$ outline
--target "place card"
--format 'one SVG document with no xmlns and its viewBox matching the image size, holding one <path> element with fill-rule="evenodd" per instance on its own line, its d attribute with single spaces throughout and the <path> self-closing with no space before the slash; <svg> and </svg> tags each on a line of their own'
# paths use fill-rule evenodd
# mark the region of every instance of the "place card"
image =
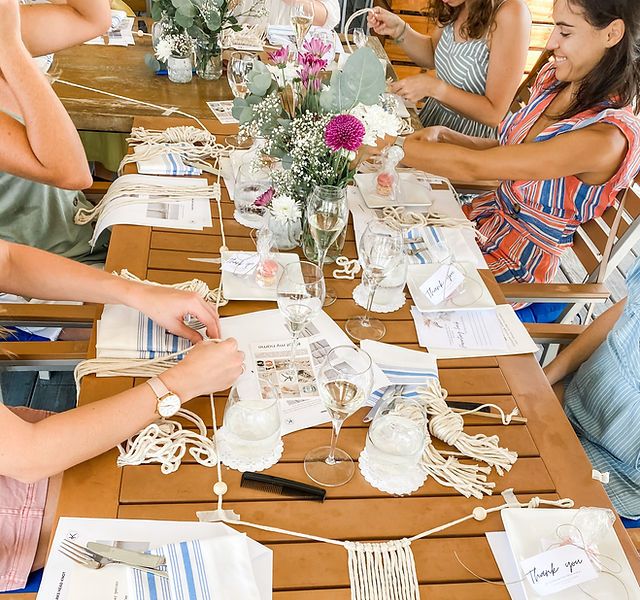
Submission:
<svg viewBox="0 0 640 600">
<path fill-rule="evenodd" d="M 521 561 L 520 565 L 534 591 L 541 596 L 546 596 L 557 593 L 566 589 L 597 578 L 598 574 L 587 554 L 583 549 L 573 545 L 563 545 L 536 555 Z"/>
<path fill-rule="evenodd" d="M 231 253 L 229 254 L 225 254 L 224 260 L 221 266 L 221 270 L 239 276 L 245 276 L 255 271 L 259 261 L 259 257 L 257 253 Z"/>
<path fill-rule="evenodd" d="M 434 305 L 440 304 L 453 295 L 456 290 L 463 284 L 465 275 L 457 268 L 453 265 L 443 265 L 433 273 L 419 288 L 426 298 Z"/>
<path fill-rule="evenodd" d="M 207 104 L 218 120 L 223 124 L 229 124 L 238 123 L 238 120 L 232 116 L 233 101 L 208 101 Z"/>
</svg>

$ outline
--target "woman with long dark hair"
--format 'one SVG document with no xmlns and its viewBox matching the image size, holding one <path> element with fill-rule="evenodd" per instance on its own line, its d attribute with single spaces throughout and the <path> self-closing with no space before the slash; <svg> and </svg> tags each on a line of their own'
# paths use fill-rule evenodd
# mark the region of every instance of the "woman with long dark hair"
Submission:
<svg viewBox="0 0 640 600">
<path fill-rule="evenodd" d="M 489 267 L 500 282 L 550 282 L 556 273 L 561 253 L 572 245 L 574 233 L 580 224 L 599 216 L 614 202 L 617 192 L 629 186 L 640 167 L 640 123 L 634 112 L 640 90 L 640 3 L 636 0 L 556 0 L 554 7 L 555 26 L 547 45 L 553 59 L 540 71 L 527 106 L 501 123 L 499 141 L 469 137 L 441 127 L 426 128 L 406 138 L 404 163 L 442 176 L 473 181 L 484 179 L 502 180 L 497 190 L 478 197 L 466 208 L 469 218 L 475 221 L 481 234 L 479 243 Z"/>
<path fill-rule="evenodd" d="M 445 126 L 466 135 L 496 138 L 496 128 L 507 112 L 522 77 L 528 50 L 531 20 L 525 0 L 431 0 L 425 11 L 434 28 L 429 35 L 420 34 L 398 16 L 378 7 L 369 16 L 369 25 L 378 34 L 391 36 L 418 66 L 436 70 L 436 76 L 424 73 L 408 77 L 392 84 L 391 90 L 411 102 L 427 99 L 419 115 L 424 126 Z"/>
</svg>

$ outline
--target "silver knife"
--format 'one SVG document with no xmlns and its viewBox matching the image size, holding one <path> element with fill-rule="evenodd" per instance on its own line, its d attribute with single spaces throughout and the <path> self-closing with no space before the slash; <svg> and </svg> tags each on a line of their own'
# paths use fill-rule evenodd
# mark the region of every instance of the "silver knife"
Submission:
<svg viewBox="0 0 640 600">
<path fill-rule="evenodd" d="M 382 406 L 386 404 L 390 400 L 394 397 L 397 385 L 390 385 L 385 391 L 382 396 L 378 399 L 374 405 L 367 414 L 363 418 L 363 422 L 367 423 L 373 420 L 375 416 Z"/>
<path fill-rule="evenodd" d="M 87 547 L 91 550 L 107 558 L 132 565 L 146 567 L 155 569 L 166 563 L 165 557 L 157 556 L 140 552 L 118 548 L 111 546 L 95 542 L 88 542 Z"/>
</svg>

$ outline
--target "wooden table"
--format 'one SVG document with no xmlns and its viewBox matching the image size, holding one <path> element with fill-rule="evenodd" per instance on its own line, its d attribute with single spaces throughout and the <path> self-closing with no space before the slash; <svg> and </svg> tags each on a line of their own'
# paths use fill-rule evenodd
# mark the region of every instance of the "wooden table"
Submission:
<svg viewBox="0 0 640 600">
<path fill-rule="evenodd" d="M 216 81 L 206 81 L 194 76 L 189 84 L 174 84 L 165 76 L 156 76 L 145 63 L 145 55 L 153 53 L 150 37 L 139 38 L 135 36 L 135 46 L 124 47 L 89 45 L 82 45 L 57 53 L 52 71 L 59 72 L 60 79 L 169 108 L 174 107 L 202 119 L 212 118 L 212 113 L 205 102 L 233 98 L 225 76 Z M 59 83 L 54 83 L 54 89 L 70 115 L 78 130 L 129 133 L 135 117 L 159 116 L 162 111 Z M 382 58 L 388 59 L 378 39 L 372 36 L 369 43 L 373 50 Z"/>
<path fill-rule="evenodd" d="M 475 506 L 491 507 L 502 503 L 501 490 L 513 488 L 520 499 L 572 497 L 577 506 L 611 506 L 602 486 L 591 479 L 591 465 L 533 355 L 439 361 L 440 380 L 454 400 L 496 403 L 507 412 L 517 405 L 529 423 L 501 426 L 475 415 L 465 417 L 465 430 L 469 433 L 499 434 L 502 445 L 518 452 L 519 459 L 505 477 L 490 476 L 496 483 L 495 494 L 480 501 L 466 498 L 430 480 L 411 497 L 393 498 L 367 485 L 357 469 L 353 480 L 340 488 L 329 489 L 325 503 L 297 500 L 239 487 L 240 474 L 224 467 L 224 478 L 229 486 L 225 507 L 235 509 L 243 519 L 339 539 L 378 540 L 409 536 L 470 513 Z M 65 472 L 58 513 L 62 516 L 195 520 L 195 511 L 213 509 L 212 487 L 217 473 L 187 459 L 177 472 L 165 477 L 156 465 L 116 468 L 116 451 L 111 451 Z M 483 532 L 503 529 L 499 514 L 490 515 L 485 522 L 470 521 L 413 544 L 422 595 L 430 600 L 494 600 L 510 598 L 504 587 L 478 581 L 454 558 L 454 551 L 468 568 L 487 580 L 500 582 L 500 575 Z M 189 262 L 186 257 L 215 255 L 220 244 L 215 203 L 211 204 L 215 225 L 201 233 L 130 226 L 114 227 L 106 269 L 127 268 L 140 277 L 164 283 L 174 283 L 198 277 L 214 288 L 219 282 L 217 265 Z M 279 600 L 347 600 L 349 596 L 346 552 L 340 547 L 304 541 L 258 530 L 247 530 L 248 535 L 272 548 L 274 555 L 274 599 Z M 308 450 L 329 441 L 329 424 L 285 436 L 284 458 L 267 473 L 305 481 L 302 459 Z M 414 325 L 407 305 L 395 313 L 381 315 L 389 330 L 383 341 L 418 349 Z M 96 379 L 90 376 L 83 381 L 80 402 L 84 404 L 121 391 L 143 381 L 129 378 Z M 326 310 L 341 326 L 348 317 L 361 311 L 350 298 L 357 281 L 332 281 L 340 299 Z M 347 420 L 340 439 L 340 446 L 356 457 L 364 445 L 366 426 L 362 423 L 363 409 Z M 223 213 L 228 246 L 232 249 L 252 249 L 247 229 L 232 220 L 233 207 L 224 191 Z M 222 317 L 275 307 L 271 303 L 231 302 L 220 310 Z M 640 577 L 640 559 L 619 521 L 615 527 L 636 575 Z M 210 423 L 208 398 L 197 398 L 188 405 Z M 158 129 L 176 123 L 175 119 L 139 119 L 135 124 Z M 504 301 L 498 287 L 488 271 L 482 274 L 496 300 Z M 354 233 L 350 226 L 344 253 L 355 257 Z M 217 418 L 222 418 L 225 393 L 216 396 Z M 216 121 L 208 124 L 214 132 L 229 133 L 229 126 L 223 127 Z"/>
</svg>

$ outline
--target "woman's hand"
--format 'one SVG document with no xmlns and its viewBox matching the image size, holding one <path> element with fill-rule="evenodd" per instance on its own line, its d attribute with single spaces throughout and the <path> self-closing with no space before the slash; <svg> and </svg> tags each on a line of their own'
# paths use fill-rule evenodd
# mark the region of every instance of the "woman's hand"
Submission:
<svg viewBox="0 0 640 600">
<path fill-rule="evenodd" d="M 156 323 L 174 334 L 188 339 L 195 344 L 203 340 L 200 334 L 183 323 L 184 316 L 188 314 L 196 318 L 206 326 L 207 334 L 210 338 L 219 338 L 219 317 L 214 307 L 194 292 L 188 292 L 171 288 L 146 284 L 135 283 L 130 296 L 130 300 L 126 304 L 144 313 Z"/>
<path fill-rule="evenodd" d="M 408 139 L 417 140 L 415 141 L 433 142 L 431 143 L 443 142 L 444 133 L 449 129 L 443 126 L 431 126 L 419 130 L 413 133 Z"/>
<path fill-rule="evenodd" d="M 399 16 L 379 7 L 375 7 L 372 12 L 368 13 L 367 19 L 369 27 L 379 35 L 389 36 L 395 39 L 400 36 L 404 27 L 404 22 Z"/>
<path fill-rule="evenodd" d="M 424 73 L 417 75 L 411 76 L 395 82 L 390 85 L 390 91 L 397 94 L 406 100 L 412 102 L 416 102 L 425 97 L 433 97 L 437 99 L 440 88 L 444 82 L 430 75 Z"/>
<path fill-rule="evenodd" d="M 180 397 L 183 403 L 192 398 L 224 390 L 230 387 L 243 372 L 244 366 L 244 353 L 238 350 L 237 342 L 233 337 L 221 342 L 203 341 L 195 346 L 178 364 L 164 372 L 161 377 L 166 386 Z"/>
</svg>

